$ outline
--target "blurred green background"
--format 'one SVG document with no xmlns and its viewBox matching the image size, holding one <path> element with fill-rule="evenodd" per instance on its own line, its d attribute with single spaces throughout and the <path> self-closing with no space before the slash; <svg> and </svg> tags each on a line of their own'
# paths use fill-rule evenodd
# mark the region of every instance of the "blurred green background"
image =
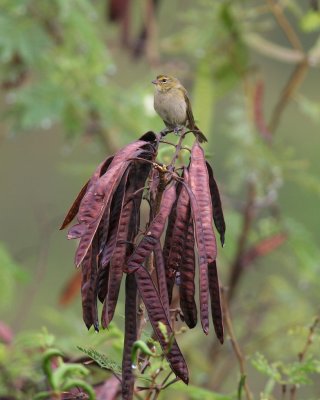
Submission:
<svg viewBox="0 0 320 400">
<path fill-rule="evenodd" d="M 100 161 L 148 130 L 160 131 L 164 125 L 152 108 L 153 90 L 151 81 L 158 73 L 169 73 L 178 77 L 189 90 L 196 120 L 209 139 L 206 150 L 221 191 L 227 224 L 226 247 L 219 251 L 218 263 L 222 286 L 230 286 L 243 228 L 244 210 L 248 200 L 248 185 L 254 185 L 253 214 L 242 255 L 269 237 L 272 246 L 249 262 L 242 259 L 240 277 L 235 285 L 230 308 L 237 337 L 247 360 L 248 380 L 255 399 L 290 398 L 281 396 L 281 385 L 302 384 L 296 397 L 300 399 L 320 399 L 319 335 L 315 334 L 314 343 L 308 351 L 311 364 L 304 367 L 309 381 L 292 377 L 294 372 L 284 372 L 280 379 L 259 363 L 257 352 L 261 353 L 271 362 L 295 363 L 307 339 L 309 327 L 319 312 L 320 273 L 319 162 L 320 138 L 320 16 L 316 1 L 182 0 L 134 1 L 64 0 L 43 1 L 29 0 L 0 0 L 0 86 L 1 90 L 0 161 L 1 202 L 0 225 L 0 320 L 12 331 L 12 340 L 29 331 L 39 332 L 43 327 L 56 336 L 57 344 L 70 354 L 77 354 L 76 345 L 96 346 L 119 357 L 121 350 L 105 345 L 102 332 L 97 337 L 87 332 L 81 320 L 80 296 L 64 307 L 58 304 L 63 288 L 74 273 L 73 262 L 75 243 L 66 241 L 66 234 L 58 230 L 64 215 L 78 191 Z M 189 364 L 192 385 L 225 394 L 236 393 L 239 376 L 237 363 L 228 339 L 222 348 L 216 345 L 212 332 L 204 338 L 199 327 L 178 337 Z M 174 385 L 160 398 L 216 398 L 177 389 Z M 123 326 L 121 304 L 118 309 L 116 325 Z M 4 365 L 13 359 L 0 352 L 0 363 Z M 271 238 L 283 234 L 283 243 L 275 245 Z"/>
</svg>

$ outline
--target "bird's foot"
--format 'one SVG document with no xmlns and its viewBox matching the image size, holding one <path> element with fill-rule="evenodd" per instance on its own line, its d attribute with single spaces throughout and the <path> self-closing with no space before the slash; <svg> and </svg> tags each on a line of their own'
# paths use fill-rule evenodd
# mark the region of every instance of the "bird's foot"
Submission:
<svg viewBox="0 0 320 400">
<path fill-rule="evenodd" d="M 173 131 L 175 135 L 179 136 L 185 134 L 185 127 L 183 126 L 179 126 L 175 127 Z"/>
<path fill-rule="evenodd" d="M 172 129 L 168 128 L 164 128 L 164 129 L 160 131 L 160 137 L 164 137 L 165 136 L 169 133 L 172 132 Z"/>
</svg>

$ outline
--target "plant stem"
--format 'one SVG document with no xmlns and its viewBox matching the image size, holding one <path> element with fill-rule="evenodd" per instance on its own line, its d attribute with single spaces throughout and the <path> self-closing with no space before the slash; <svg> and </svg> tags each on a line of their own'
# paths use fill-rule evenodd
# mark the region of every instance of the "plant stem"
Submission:
<svg viewBox="0 0 320 400">
<path fill-rule="evenodd" d="M 309 64 L 306 58 L 300 64 L 299 62 L 293 72 L 286 84 L 275 107 L 274 108 L 268 128 L 271 133 L 274 133 L 278 126 L 283 112 L 285 108 L 298 89 L 301 85 L 305 78 L 307 72 L 309 68 Z"/>
<path fill-rule="evenodd" d="M 225 290 L 222 286 L 221 291 L 222 299 L 222 303 L 224 318 L 224 323 L 227 331 L 230 337 L 231 343 L 235 354 L 238 361 L 241 377 L 246 377 L 245 363 L 244 356 L 239 345 L 235 335 L 232 322 L 228 305 L 228 302 Z M 247 400 L 253 400 L 253 397 L 249 388 L 246 378 L 243 385 L 245 391 Z"/>
<path fill-rule="evenodd" d="M 175 152 L 171 161 L 168 167 L 168 169 L 173 169 L 175 163 L 177 159 L 182 148 L 182 143 L 185 136 L 186 132 L 183 130 L 180 135 L 179 140 L 176 146 L 175 145 L 176 149 Z"/>
<path fill-rule="evenodd" d="M 271 10 L 271 11 L 282 30 L 287 38 L 289 42 L 292 46 L 295 49 L 303 52 L 303 48 L 300 41 L 299 37 L 298 37 L 289 21 L 286 17 L 283 11 L 283 9 L 279 2 L 275 2 L 274 0 L 267 0 L 267 2 Z"/>
<path fill-rule="evenodd" d="M 309 333 L 308 334 L 307 339 L 301 352 L 298 353 L 298 359 L 300 363 L 302 363 L 304 359 L 309 348 L 313 342 L 313 338 L 315 330 L 317 326 L 320 322 L 320 318 L 318 315 L 314 320 L 312 324 L 309 329 Z M 296 383 L 291 387 L 290 392 L 290 400 L 294 400 L 296 395 L 297 387 Z"/>
<path fill-rule="evenodd" d="M 243 213 L 241 234 L 239 238 L 237 248 L 236 255 L 232 264 L 230 276 L 228 285 L 229 289 L 228 294 L 228 301 L 230 302 L 233 297 L 236 288 L 243 272 L 242 261 L 243 255 L 246 249 L 248 238 L 254 218 L 255 214 L 254 205 L 256 197 L 256 187 L 255 183 L 252 179 L 248 184 L 248 191 L 246 204 Z"/>
</svg>

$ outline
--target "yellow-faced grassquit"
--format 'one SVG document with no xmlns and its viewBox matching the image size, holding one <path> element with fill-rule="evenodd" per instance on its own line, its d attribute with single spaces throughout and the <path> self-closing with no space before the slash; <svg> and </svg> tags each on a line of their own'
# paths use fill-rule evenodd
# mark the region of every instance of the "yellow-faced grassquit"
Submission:
<svg viewBox="0 0 320 400">
<path fill-rule="evenodd" d="M 176 133 L 184 127 L 186 127 L 193 132 L 200 142 L 206 142 L 207 140 L 204 134 L 199 130 L 195 124 L 194 118 L 187 90 L 183 86 L 177 78 L 167 75 L 158 75 L 156 79 L 151 82 L 155 85 L 154 105 L 154 109 L 162 119 L 167 127 L 167 131 L 174 131 Z"/>
</svg>

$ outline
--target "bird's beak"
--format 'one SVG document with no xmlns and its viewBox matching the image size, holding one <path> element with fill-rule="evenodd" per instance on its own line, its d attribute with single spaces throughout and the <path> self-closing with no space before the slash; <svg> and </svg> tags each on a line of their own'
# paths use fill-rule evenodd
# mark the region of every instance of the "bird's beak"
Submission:
<svg viewBox="0 0 320 400">
<path fill-rule="evenodd" d="M 156 85 L 157 83 L 158 85 L 158 80 L 156 79 L 154 80 L 152 80 L 152 84 Z"/>
</svg>

